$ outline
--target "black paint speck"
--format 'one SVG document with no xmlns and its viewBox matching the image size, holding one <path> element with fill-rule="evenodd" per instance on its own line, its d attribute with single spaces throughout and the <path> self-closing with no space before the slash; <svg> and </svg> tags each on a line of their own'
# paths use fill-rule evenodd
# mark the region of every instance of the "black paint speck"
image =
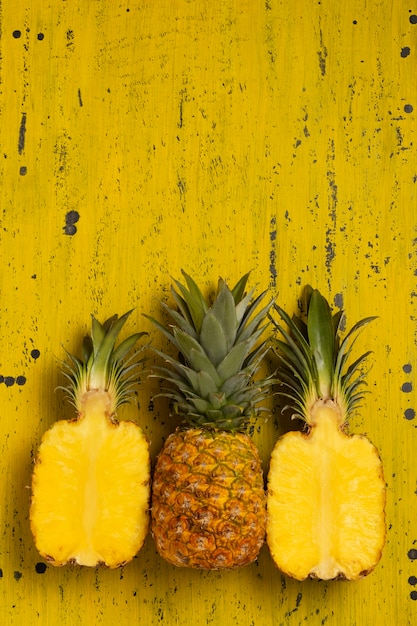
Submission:
<svg viewBox="0 0 417 626">
<path fill-rule="evenodd" d="M 74 235 L 77 231 L 76 225 L 74 224 L 78 222 L 80 218 L 80 214 L 76 211 L 72 210 L 66 213 L 65 222 L 64 233 L 71 236 Z"/>
<path fill-rule="evenodd" d="M 401 390 L 405 393 L 410 393 L 412 390 L 412 383 L 408 382 L 407 382 L 402 385 Z"/>
<path fill-rule="evenodd" d="M 66 225 L 64 228 L 64 233 L 67 235 L 72 236 L 76 234 L 77 230 L 76 226 L 72 225 Z"/>
<path fill-rule="evenodd" d="M 411 560 L 416 560 L 417 558 L 417 549 L 410 549 L 407 554 L 408 558 Z"/>
<path fill-rule="evenodd" d="M 21 31 L 19 30 L 14 30 L 12 34 L 13 38 L 18 39 L 21 37 Z"/>
<path fill-rule="evenodd" d="M 41 33 L 38 33 L 37 38 L 40 42 L 41 41 L 44 39 L 44 34 L 40 32 Z"/>
<path fill-rule="evenodd" d="M 4 577 L 3 576 L 3 571 L 0 567 L 0 578 Z"/>
<path fill-rule="evenodd" d="M 417 577 L 415 576 L 411 576 L 408 578 L 408 582 L 409 584 L 414 586 L 417 585 Z"/>
<path fill-rule="evenodd" d="M 0 375 L 0 383 L 4 383 L 6 387 L 10 387 L 14 385 L 16 382 L 16 384 L 21 386 L 25 384 L 27 380 L 25 376 L 21 375 L 17 376 L 17 378 L 16 378 L 12 376 L 6 376 Z"/>
<path fill-rule="evenodd" d="M 413 420 L 415 417 L 415 410 L 411 408 L 409 408 L 404 411 L 404 415 L 405 419 L 409 420 Z"/>
<path fill-rule="evenodd" d="M 37 359 L 38 359 L 40 355 L 40 351 L 37 349 L 33 349 L 31 352 L 31 357 L 36 360 Z"/>
<path fill-rule="evenodd" d="M 79 213 L 77 211 L 73 210 L 70 211 L 66 213 L 66 223 L 67 225 L 72 224 L 74 224 L 79 221 L 80 217 Z"/>
<path fill-rule="evenodd" d="M 401 56 L 402 58 L 406 58 L 410 53 L 411 52 L 410 47 L 406 46 L 401 49 Z"/>
<path fill-rule="evenodd" d="M 417 24 L 417 15 L 414 14 L 410 16 L 409 20 L 411 24 Z"/>
<path fill-rule="evenodd" d="M 36 564 L 35 569 L 38 574 L 44 574 L 46 571 L 47 567 L 45 563 L 41 562 L 40 562 Z"/>
<path fill-rule="evenodd" d="M 417 600 L 417 591 L 415 591 L 413 590 L 410 594 L 410 598 L 413 600 Z"/>
<path fill-rule="evenodd" d="M 353 20 L 353 24 L 356 25 L 357 25 L 357 20 Z"/>
<path fill-rule="evenodd" d="M 19 581 L 22 577 L 22 573 L 18 571 L 14 571 L 14 577 L 16 581 Z"/>
<path fill-rule="evenodd" d="M 405 364 L 404 363 L 403 370 L 406 373 L 410 373 L 412 370 L 412 365 L 409 363 Z"/>
<path fill-rule="evenodd" d="M 21 176 L 25 176 L 27 173 L 27 167 L 25 166 L 21 166 L 19 172 Z"/>
</svg>

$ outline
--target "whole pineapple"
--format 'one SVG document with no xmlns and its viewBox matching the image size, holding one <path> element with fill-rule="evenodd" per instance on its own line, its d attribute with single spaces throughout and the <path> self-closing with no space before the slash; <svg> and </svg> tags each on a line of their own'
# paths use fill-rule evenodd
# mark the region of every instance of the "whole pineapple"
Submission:
<svg viewBox="0 0 417 626">
<path fill-rule="evenodd" d="M 64 373 L 71 383 L 67 389 L 78 416 L 72 420 L 60 420 L 44 433 L 36 458 L 32 479 L 32 495 L 30 509 L 30 523 L 36 546 L 41 555 L 50 563 L 57 566 L 73 563 L 88 566 L 104 565 L 113 568 L 123 565 L 132 559 L 142 546 L 149 527 L 150 463 L 149 444 L 141 428 L 132 421 L 117 421 L 115 416 L 119 406 L 128 401 L 136 376 L 136 369 L 139 363 L 134 356 L 124 359 L 144 332 L 132 335 L 115 348 L 115 342 L 129 314 L 120 317 L 114 316 L 102 324 L 92 317 L 92 336 L 84 339 L 82 360 L 72 355 Z"/>
<path fill-rule="evenodd" d="M 375 318 L 366 318 L 355 324 L 343 340 L 339 340 L 342 312 L 332 315 L 329 304 L 319 291 L 307 287 L 307 325 L 298 317 L 291 319 L 279 306 L 275 307 L 288 330 L 275 323 L 282 339 L 274 338 L 273 343 L 283 366 L 278 375 L 281 381 L 281 395 L 288 398 L 295 414 L 305 422 L 305 432 L 291 431 L 279 438 L 272 453 L 268 478 L 267 513 L 267 540 L 273 560 L 283 572 L 299 580 L 309 577 L 324 579 L 342 578 L 356 580 L 371 572 L 380 560 L 385 539 L 385 486 L 381 461 L 376 449 L 364 435 L 348 435 L 348 422 L 363 397 L 364 374 L 358 370 L 370 352 L 348 363 L 358 331 Z"/>
<path fill-rule="evenodd" d="M 257 449 L 248 434 L 244 432 L 250 418 L 264 408 L 260 405 L 266 398 L 271 379 L 254 380 L 267 349 L 266 344 L 261 338 L 267 324 L 267 316 L 271 303 L 258 307 L 265 296 L 265 292 L 251 303 L 253 292 L 244 294 L 249 274 L 243 276 L 232 290 L 220 278 L 217 294 L 212 304 L 205 299 L 193 279 L 183 272 L 187 287 L 176 281 L 171 293 L 178 309 L 165 308 L 174 322 L 173 326 L 166 327 L 152 320 L 180 353 L 180 361 L 159 351 L 168 366 L 159 368 L 158 375 L 173 384 L 173 388 L 162 390 L 173 402 L 173 411 L 184 419 L 184 425 L 168 437 L 157 459 L 152 485 L 151 529 L 158 552 L 173 565 L 207 569 L 228 569 L 243 566 L 255 560 L 264 541 L 265 533 L 266 504 L 262 468 Z"/>
</svg>

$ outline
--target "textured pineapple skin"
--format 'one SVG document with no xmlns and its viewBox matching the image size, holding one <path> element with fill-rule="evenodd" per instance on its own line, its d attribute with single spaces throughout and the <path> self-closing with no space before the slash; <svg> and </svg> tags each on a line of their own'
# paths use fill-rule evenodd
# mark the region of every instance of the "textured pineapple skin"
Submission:
<svg viewBox="0 0 417 626">
<path fill-rule="evenodd" d="M 173 565 L 204 569 L 230 569 L 247 565 L 256 559 L 264 542 L 266 517 L 266 500 L 261 463 L 257 449 L 247 434 L 191 429 L 177 431 L 169 436 L 157 459 L 152 487 L 151 529 L 159 554 Z"/>
<path fill-rule="evenodd" d="M 97 412 L 90 411 L 88 419 L 60 420 L 44 433 L 35 461 L 32 477 L 32 494 L 30 506 L 30 524 L 36 547 L 43 558 L 53 565 L 60 566 L 70 563 L 94 567 L 100 565 L 115 568 L 123 565 L 133 559 L 144 543 L 149 527 L 150 473 L 149 443 L 141 428 L 135 422 L 110 419 L 99 406 Z"/>
<path fill-rule="evenodd" d="M 267 542 L 274 562 L 282 572 L 296 579 L 316 578 L 324 580 L 338 579 L 357 580 L 367 575 L 375 568 L 381 557 L 386 535 L 385 516 L 385 484 L 381 459 L 375 446 L 363 435 L 347 435 L 340 426 L 339 416 L 333 410 L 324 408 L 317 412 L 315 423 L 308 433 L 295 431 L 286 433 L 277 442 L 272 453 L 268 477 L 267 512 Z"/>
</svg>

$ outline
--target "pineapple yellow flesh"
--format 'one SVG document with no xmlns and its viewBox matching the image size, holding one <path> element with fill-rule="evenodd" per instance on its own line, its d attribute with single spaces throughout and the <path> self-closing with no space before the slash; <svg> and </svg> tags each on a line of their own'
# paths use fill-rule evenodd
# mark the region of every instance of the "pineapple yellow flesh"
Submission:
<svg viewBox="0 0 417 626">
<path fill-rule="evenodd" d="M 272 454 L 269 474 L 267 536 L 272 557 L 282 571 L 297 579 L 302 580 L 310 576 L 326 580 L 339 577 L 354 580 L 368 574 L 379 561 L 385 537 L 385 522 L 383 513 L 385 501 L 385 486 L 381 462 L 376 449 L 366 437 L 358 435 L 346 435 L 340 427 L 340 413 L 334 406 L 323 403 L 316 407 L 312 427 L 308 434 L 294 431 L 286 434 L 278 442 Z"/>
<path fill-rule="evenodd" d="M 129 421 L 116 422 L 109 418 L 108 408 L 111 401 L 106 391 L 95 390 L 87 393 L 83 401 L 83 409 L 77 420 L 69 421 L 58 421 L 44 434 L 38 453 L 33 475 L 33 494 L 31 506 L 31 525 L 38 551 L 54 565 L 63 565 L 69 562 L 90 566 L 104 564 L 110 567 L 116 567 L 131 560 L 143 544 L 148 528 L 148 510 L 150 474 L 149 445 L 139 425 Z"/>
</svg>

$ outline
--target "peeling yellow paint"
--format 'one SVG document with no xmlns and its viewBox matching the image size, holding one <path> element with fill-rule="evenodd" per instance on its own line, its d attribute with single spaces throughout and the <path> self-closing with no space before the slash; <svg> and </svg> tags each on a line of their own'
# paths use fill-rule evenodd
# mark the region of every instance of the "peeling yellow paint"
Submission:
<svg viewBox="0 0 417 626">
<path fill-rule="evenodd" d="M 288 0 L 72 0 L 1 2 L 1 185 L 0 240 L 1 277 L 0 390 L 1 475 L 0 614 L 4 624 L 133 624 L 269 626 L 306 624 L 409 626 L 417 612 L 417 540 L 416 399 L 413 380 L 416 369 L 417 174 L 416 97 L 417 3 L 397 0 L 295 3 Z M 348 325 L 370 314 L 380 318 L 360 339 L 374 352 L 367 401 L 351 430 L 367 433 L 381 451 L 388 485 L 388 537 L 383 559 L 373 574 L 359 583 L 298 583 L 280 576 L 264 547 L 258 563 L 233 573 L 209 573 L 174 569 L 157 557 L 151 537 L 137 559 L 120 571 L 45 568 L 34 548 L 27 519 L 32 455 L 44 430 L 56 419 L 70 417 L 71 410 L 56 387 L 62 384 L 58 361 L 66 349 L 78 351 L 92 312 L 101 319 L 137 307 L 127 330 L 153 330 L 141 313 L 159 315 L 158 298 L 168 298 L 171 277 L 179 278 L 182 267 L 209 289 L 221 274 L 232 282 L 251 268 L 251 285 L 269 286 L 285 309 L 295 309 L 304 283 L 311 283 L 348 311 Z M 154 457 L 163 439 L 173 428 L 161 399 L 151 400 L 155 383 L 146 380 L 139 393 L 140 407 L 125 408 L 125 414 L 138 419 L 150 438 Z M 266 467 L 278 430 L 276 417 L 254 431 Z"/>
</svg>

